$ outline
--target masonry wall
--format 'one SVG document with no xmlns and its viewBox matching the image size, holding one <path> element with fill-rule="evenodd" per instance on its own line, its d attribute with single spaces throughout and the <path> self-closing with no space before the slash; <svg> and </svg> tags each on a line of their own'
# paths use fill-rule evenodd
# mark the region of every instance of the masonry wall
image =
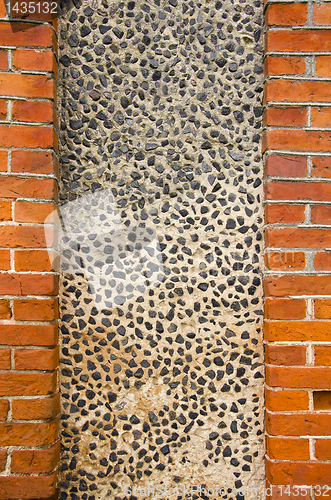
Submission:
<svg viewBox="0 0 331 500">
<path fill-rule="evenodd" d="M 265 239 L 266 249 L 265 300 L 266 382 L 266 441 L 267 447 L 266 470 L 267 481 L 274 487 L 270 498 L 283 498 L 286 490 L 278 485 L 289 485 L 287 498 L 298 498 L 294 485 L 307 485 L 312 487 L 301 494 L 301 498 L 309 499 L 328 494 L 327 487 L 331 482 L 330 396 L 331 380 L 330 310 L 331 277 L 330 228 L 331 160 L 330 153 L 331 137 L 330 84 L 331 70 L 330 61 L 331 39 L 330 35 L 331 3 L 289 3 L 267 2 L 266 7 L 265 115 L 266 130 L 264 139 L 265 161 Z"/>
<path fill-rule="evenodd" d="M 47 230 L 44 224 L 45 217 L 54 210 L 57 199 L 57 140 L 55 111 L 56 93 L 56 62 L 54 52 L 56 48 L 56 33 L 51 23 L 45 23 L 42 19 L 34 23 L 32 19 L 8 21 L 4 4 L 0 4 L 0 143 L 0 270 L 0 456 L 0 499 L 54 498 L 60 445 L 58 435 L 59 394 L 57 390 L 58 340 L 58 304 L 58 277 L 50 263 L 46 246 L 45 229 L 49 246 L 56 248 L 56 228 L 50 219 Z"/>
</svg>

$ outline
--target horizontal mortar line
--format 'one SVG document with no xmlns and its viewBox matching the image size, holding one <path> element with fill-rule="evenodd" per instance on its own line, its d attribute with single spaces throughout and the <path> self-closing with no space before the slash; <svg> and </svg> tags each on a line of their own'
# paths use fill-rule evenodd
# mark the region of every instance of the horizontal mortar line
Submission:
<svg viewBox="0 0 331 500">
<path fill-rule="evenodd" d="M 38 127 L 42 126 L 47 127 L 51 129 L 55 129 L 56 130 L 53 122 L 31 122 L 15 121 L 9 120 L 11 121 L 6 120 L 2 120 L 4 121 L 1 121 L 0 125 L 8 125 L 21 126 Z M 1 100 L 1 96 L 0 98 Z"/>
<path fill-rule="evenodd" d="M 291 31 L 291 32 L 312 31 L 328 30 L 331 26 L 328 24 L 323 25 L 315 24 L 303 24 L 301 25 L 283 25 L 277 26 L 275 25 L 266 27 L 265 32 L 266 34 L 270 32 L 274 32 Z"/>
<path fill-rule="evenodd" d="M 324 77 L 326 78 L 318 77 L 308 77 L 304 75 L 269 75 L 266 79 L 266 83 L 270 82 L 271 81 L 276 81 L 280 80 L 285 81 L 294 81 L 314 83 L 321 82 L 327 83 L 331 83 L 331 77 Z"/>
<path fill-rule="evenodd" d="M 289 107 L 309 107 L 307 106 L 314 107 L 331 107 L 331 102 L 321 101 L 277 101 L 269 100 L 271 101 L 266 101 L 264 105 L 264 109 L 267 110 L 269 106 L 275 107 L 273 106 L 282 107 L 286 106 Z M 306 130 L 307 125 L 302 125 L 304 126 L 300 127 L 302 130 Z M 266 127 L 264 125 L 264 129 L 268 128 L 268 130 L 270 126 Z"/>
<path fill-rule="evenodd" d="M 57 181 L 59 180 L 55 174 L 42 174 L 30 172 L 15 172 L 11 171 L 9 172 L 0 172 L 0 178 L 2 177 L 7 178 L 14 177 L 18 177 L 24 179 L 34 178 L 47 179 L 52 179 Z"/>
<path fill-rule="evenodd" d="M 0 22 L 8 23 L 9 22 L 13 23 L 26 24 L 37 24 L 41 25 L 50 26 L 51 21 L 33 20 L 26 19 L 12 18 L 7 17 L 5 18 L 0 19 Z"/>
<path fill-rule="evenodd" d="M 58 318 L 57 320 L 49 321 L 43 321 L 36 322 L 38 321 L 33 322 L 23 321 L 19 321 L 15 320 L 10 322 L 8 319 L 5 323 L 5 320 L 1 320 L 0 325 L 1 326 L 11 326 L 15 327 L 22 326 L 38 326 L 47 325 L 45 326 L 52 325 L 58 325 L 59 321 Z"/>
<path fill-rule="evenodd" d="M 276 278 L 281 277 L 300 276 L 309 277 L 313 276 L 322 277 L 330 276 L 331 278 L 331 272 L 329 271 L 324 273 L 319 271 L 314 272 L 308 271 L 302 270 L 304 271 L 297 271 L 291 270 L 286 273 L 284 272 L 274 272 L 270 271 L 270 272 L 266 271 L 264 274 L 264 277 L 274 277 Z M 319 296 L 318 292 L 316 295 L 305 295 L 299 296 L 303 298 L 305 297 L 310 298 L 314 297 L 315 298 Z M 296 249 L 297 253 L 298 252 L 302 251 L 302 249 Z M 271 295 L 275 298 L 277 296 Z"/>
<path fill-rule="evenodd" d="M 42 76 L 51 77 L 48 79 L 53 79 L 54 74 L 52 70 L 48 71 L 43 70 L 37 71 L 39 70 L 13 70 L 9 69 L 11 70 L 0 70 L 0 75 L 3 74 L 19 75 L 32 76 L 30 75 Z M 54 76 L 54 81 L 56 82 L 55 78 Z"/>
<path fill-rule="evenodd" d="M 267 148 L 266 153 L 267 151 L 269 156 L 271 153 L 275 153 L 283 155 L 290 155 L 288 154 L 307 156 L 321 156 L 330 157 L 330 152 L 313 151 L 309 151 L 289 150 L 284 150 L 269 148 Z"/>
</svg>

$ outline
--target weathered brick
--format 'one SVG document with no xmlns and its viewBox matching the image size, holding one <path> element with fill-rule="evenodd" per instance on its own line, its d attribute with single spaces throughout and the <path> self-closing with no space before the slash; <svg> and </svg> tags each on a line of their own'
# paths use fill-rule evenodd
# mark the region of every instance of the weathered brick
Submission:
<svg viewBox="0 0 331 500">
<path fill-rule="evenodd" d="M 313 20 L 314 24 L 321 25 L 326 25 L 331 24 L 331 4 L 327 2 L 323 2 L 320 4 L 314 4 L 313 9 Z"/>
<path fill-rule="evenodd" d="M 3 49 L 0 49 L 0 69 L 3 70 L 7 70 L 8 68 L 8 54 L 7 50 Z"/>
<path fill-rule="evenodd" d="M 315 317 L 318 319 L 331 319 L 331 299 L 315 299 L 314 304 L 315 313 Z"/>
<path fill-rule="evenodd" d="M 269 386 L 274 387 L 303 388 L 326 388 L 331 387 L 331 368 L 311 367 L 294 367 L 266 366 L 266 381 Z"/>
<path fill-rule="evenodd" d="M 9 401 L 7 400 L 1 399 L 0 402 L 0 421 L 5 421 L 7 418 L 8 413 L 9 409 Z"/>
<path fill-rule="evenodd" d="M 56 467 L 59 459 L 60 449 L 60 442 L 58 442 L 48 448 L 40 450 L 13 450 L 11 457 L 11 471 L 14 473 L 28 473 L 32 474 L 49 473 Z"/>
<path fill-rule="evenodd" d="M 54 346 L 58 340 L 58 325 L 54 324 L 50 325 L 38 325 L 16 324 L 17 325 L 0 324 L 0 344 L 5 345 L 21 346 L 25 345 L 44 346 Z"/>
<path fill-rule="evenodd" d="M 313 107 L 312 110 L 312 126 L 315 127 L 330 127 L 331 125 L 331 108 L 327 107 L 323 107 L 319 108 Z"/>
<path fill-rule="evenodd" d="M 23 373 L 7 372 L 5 373 L 0 373 L 0 396 L 22 396 L 45 395 L 54 393 L 56 389 L 56 373 Z"/>
<path fill-rule="evenodd" d="M 13 399 L 12 406 L 12 415 L 13 419 L 20 420 L 38 420 L 49 419 L 54 417 L 58 415 L 60 411 L 60 394 L 58 393 L 50 397 L 29 399 Z"/>
<path fill-rule="evenodd" d="M 301 270 L 305 268 L 305 254 L 302 252 L 295 252 L 269 252 L 265 254 L 265 264 L 267 268 L 274 270 L 282 271 Z"/>
<path fill-rule="evenodd" d="M 12 114 L 13 120 L 21 121 L 36 122 L 53 122 L 54 110 L 54 106 L 51 102 L 43 101 L 40 102 L 36 101 L 14 101 L 12 108 Z"/>
<path fill-rule="evenodd" d="M 0 276 L 0 294 L 25 295 L 56 295 L 58 292 L 58 278 L 53 274 L 46 275 L 40 274 L 13 274 L 2 273 Z"/>
<path fill-rule="evenodd" d="M 266 408 L 272 411 L 303 411 L 309 409 L 309 401 L 308 392 L 301 390 L 275 390 L 265 389 L 265 402 Z"/>
<path fill-rule="evenodd" d="M 40 370 L 47 371 L 54 370 L 58 366 L 59 360 L 59 356 L 58 347 L 55 347 L 51 349 L 16 349 L 14 355 L 15 369 L 20 370 Z"/>
<path fill-rule="evenodd" d="M 306 301 L 302 299 L 278 298 L 271 299 L 266 299 L 265 306 L 265 317 L 271 319 L 302 319 L 306 317 Z"/>
<path fill-rule="evenodd" d="M 5 319 L 7 320 L 11 318 L 11 308 L 9 300 L 3 299 L 2 301 L 0 298 L 0 319 Z"/>
<path fill-rule="evenodd" d="M 7 200 L 0 200 L 0 221 L 12 220 L 11 219 L 11 202 Z"/>
<path fill-rule="evenodd" d="M 265 211 L 265 222 L 268 223 L 291 223 L 291 224 L 303 222 L 305 219 L 305 205 L 281 204 L 267 204 Z"/>
<path fill-rule="evenodd" d="M 43 75 L 30 75 L 14 73 L 0 73 L 0 95 L 7 96 L 15 96 L 34 98 L 47 98 L 52 99 L 54 95 L 54 82 L 51 77 Z"/>
<path fill-rule="evenodd" d="M 57 299 L 52 300 L 46 299 L 41 299 L 14 300 L 14 316 L 15 320 L 38 321 L 52 321 L 58 318 L 58 312 Z"/>
<path fill-rule="evenodd" d="M 306 346 L 302 345 L 265 345 L 265 359 L 266 363 L 274 365 L 304 365 L 306 362 Z"/>
<path fill-rule="evenodd" d="M 307 19 L 307 3 L 298 3 L 278 4 L 270 4 L 267 6 L 265 22 L 266 26 L 277 25 L 302 25 L 306 23 Z"/>
<path fill-rule="evenodd" d="M 331 246 L 331 232 L 329 229 L 309 228 L 268 228 L 265 233 L 266 235 L 265 239 L 267 247 L 300 248 L 322 249 Z"/>
<path fill-rule="evenodd" d="M 38 49 L 16 49 L 13 53 L 13 65 L 15 69 L 22 70 L 45 71 L 52 71 L 53 67 L 53 62 L 54 56 L 52 50 Z"/>
<path fill-rule="evenodd" d="M 33 226 L 12 226 L 8 225 L 6 226 L 2 226 L 0 230 L 1 234 L 1 243 L 2 247 L 7 248 L 45 248 L 46 246 L 45 232 L 43 227 Z M 52 246 L 51 242 L 49 246 Z"/>
<path fill-rule="evenodd" d="M 304 156 L 288 155 L 269 155 L 266 160 L 265 165 L 265 175 L 268 176 L 291 177 L 305 177 L 307 172 L 307 160 Z"/>
<path fill-rule="evenodd" d="M 7 461 L 7 450 L 0 450 L 0 472 L 3 472 L 5 470 Z"/>
<path fill-rule="evenodd" d="M 309 439 L 282 438 L 268 437 L 267 438 L 267 454 L 271 459 L 278 460 L 309 460 L 310 456 L 309 449 Z"/>
<path fill-rule="evenodd" d="M 4 100 L 0 100 L 0 120 L 6 120 L 7 116 L 7 102 Z"/>
<path fill-rule="evenodd" d="M 314 351 L 315 365 L 320 366 L 331 366 L 331 344 L 330 346 L 326 345 L 325 346 L 321 345 L 317 345 L 314 347 Z"/>
<path fill-rule="evenodd" d="M 306 341 L 315 341 L 320 342 L 327 341 L 331 341 L 331 327 L 330 322 L 324 321 L 275 321 L 267 321 L 265 324 L 265 339 L 270 342 L 283 341 L 287 342 Z"/>
<path fill-rule="evenodd" d="M 9 23 L 0 23 L 0 45 L 4 46 L 8 45 L 13 46 L 27 46 L 46 47 L 50 48 L 53 46 L 54 34 L 51 25 L 41 25 L 43 24 L 35 25 L 31 24 L 17 23 L 13 26 Z"/>
<path fill-rule="evenodd" d="M 287 101 L 288 102 L 331 102 L 331 82 L 308 81 L 286 80 L 276 80 L 270 80 L 265 87 L 265 101 L 283 102 Z M 329 36 L 330 46 L 331 51 L 331 40 Z M 282 34 L 283 30 L 278 33 Z M 309 133 L 305 131 L 300 131 L 303 132 Z"/>
<path fill-rule="evenodd" d="M 307 52 L 311 51 L 316 52 L 330 51 L 331 47 L 331 40 L 329 34 L 329 30 L 309 30 L 301 29 L 299 30 L 268 30 L 265 38 L 266 52 L 273 51 L 287 52 L 298 51 L 303 51 Z M 283 98 L 286 99 L 286 91 Z M 318 82 L 310 82 L 316 84 Z M 289 96 L 288 100 L 292 100 Z"/>
<path fill-rule="evenodd" d="M 6 172 L 8 168 L 8 152 L 4 150 L 0 150 L 0 172 Z"/>
<path fill-rule="evenodd" d="M 57 477 L 57 473 L 56 471 L 50 475 L 38 476 L 0 476 L 0 483 L 1 499 L 6 500 L 17 499 L 28 500 L 32 498 L 39 499 L 45 498 L 46 499 L 50 499 L 55 494 Z"/>
<path fill-rule="evenodd" d="M 51 152 L 35 151 L 25 151 L 19 150 L 12 152 L 12 159 L 11 168 L 12 172 L 20 173 L 27 172 L 25 173 L 48 174 L 52 174 L 54 170 L 53 164 L 54 160 Z"/>
<path fill-rule="evenodd" d="M 13 176 L 5 177 L 3 176 L 0 187 L 0 197 L 11 198 L 15 199 L 20 197 L 29 198 L 36 198 L 52 200 L 57 197 L 57 183 L 52 179 L 47 179 L 25 178 Z M 19 202 L 17 207 L 25 207 L 25 202 Z M 22 220 L 22 222 L 30 222 L 30 220 Z"/>
<path fill-rule="evenodd" d="M 315 271 L 316 270 L 322 270 L 326 271 L 331 270 L 331 252 L 318 252 L 315 257 L 314 262 Z"/>
<path fill-rule="evenodd" d="M 56 262 L 57 256 L 55 252 L 44 250 L 15 250 L 15 270 L 18 271 L 51 272 L 50 271 L 54 270 L 52 263 Z"/>
<path fill-rule="evenodd" d="M 265 63 L 265 71 L 266 75 L 299 75 L 304 74 L 306 66 L 304 57 L 296 56 L 267 56 Z"/>
<path fill-rule="evenodd" d="M 296 129 L 270 129 L 265 132 L 263 140 L 263 149 L 278 149 L 286 151 L 291 150 L 295 150 L 307 152 L 311 151 L 314 152 L 329 152 L 331 147 L 331 132 L 324 132 Z"/>
<path fill-rule="evenodd" d="M 43 148 L 52 148 L 54 145 L 54 132 L 52 126 L 40 126 L 18 125 L 0 125 L 0 147 L 21 147 L 34 148 L 38 147 Z M 1 84 L 1 72 L 0 74 L 0 86 Z"/>
<path fill-rule="evenodd" d="M 331 277 L 327 276 L 299 276 L 292 275 L 294 276 L 280 276 L 278 277 L 274 276 L 266 277 L 264 282 L 266 296 L 276 296 L 281 297 L 295 295 L 331 295 Z"/>
<path fill-rule="evenodd" d="M 302 414 L 298 413 L 298 414 L 293 413 L 289 418 L 289 414 L 271 414 L 266 411 L 266 430 L 269 435 L 299 436 L 301 435 L 306 436 L 310 435 L 314 436 L 327 436 L 331 435 L 331 414 L 306 413 Z M 288 484 L 287 482 L 279 484 Z"/>
<path fill-rule="evenodd" d="M 331 56 L 327 56 L 321 55 L 320 56 L 316 56 L 316 74 L 317 76 L 326 77 L 330 77 L 331 75 Z"/>
<path fill-rule="evenodd" d="M 8 270 L 11 268 L 10 257 L 10 250 L 0 250 L 0 270 Z"/>
<path fill-rule="evenodd" d="M 3 370 L 9 370 L 11 367 L 11 351 L 10 349 L 0 348 L 0 369 Z"/>
<path fill-rule="evenodd" d="M 264 125 L 271 126 L 291 126 L 302 127 L 307 124 L 307 112 L 306 108 L 302 107 L 291 107 L 287 108 L 281 107 L 268 107 L 266 111 L 264 118 Z"/>
<path fill-rule="evenodd" d="M 53 420 L 53 421 L 37 423 L 0 423 L 0 441 L 3 446 L 28 446 L 32 447 L 37 446 L 45 446 L 54 442 L 57 438 L 57 434 L 58 424 L 57 420 Z"/>
<path fill-rule="evenodd" d="M 311 207 L 311 222 L 315 224 L 318 224 L 331 225 L 331 205 L 316 205 Z"/>
<path fill-rule="evenodd" d="M 330 460 L 331 452 L 331 439 L 316 439 L 315 444 L 315 455 L 318 460 Z"/>
<path fill-rule="evenodd" d="M 274 484 L 301 485 L 324 485 L 328 484 L 331 472 L 331 463 L 325 463 L 289 462 L 271 462 L 266 458 L 266 473 L 269 480 Z M 322 494 L 328 491 L 325 489 L 321 490 Z"/>
<path fill-rule="evenodd" d="M 18 222 L 25 222 L 44 223 L 47 217 L 47 223 L 52 223 L 56 222 L 56 205 L 52 203 L 41 203 L 22 201 L 17 201 L 15 204 L 15 220 Z M 53 217 L 49 218 L 52 213 Z"/>
</svg>

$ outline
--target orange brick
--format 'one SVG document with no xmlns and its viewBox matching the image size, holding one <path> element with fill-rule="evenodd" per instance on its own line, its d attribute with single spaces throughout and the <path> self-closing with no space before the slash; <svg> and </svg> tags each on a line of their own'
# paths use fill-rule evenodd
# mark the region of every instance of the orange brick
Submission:
<svg viewBox="0 0 331 500">
<path fill-rule="evenodd" d="M 326 271 L 331 270 L 331 252 L 318 252 L 315 257 L 314 262 L 315 271 L 316 270 L 324 270 Z"/>
<path fill-rule="evenodd" d="M 292 56 L 267 56 L 265 64 L 265 71 L 266 75 L 299 75 L 305 73 L 305 61 L 304 57 Z"/>
<path fill-rule="evenodd" d="M 305 254 L 302 252 L 271 252 L 265 254 L 265 259 L 266 267 L 273 270 L 287 271 L 292 270 L 301 270 L 305 268 Z"/>
<path fill-rule="evenodd" d="M 1 399 L 0 402 L 0 421 L 5 421 L 7 418 L 8 413 L 9 409 L 9 402 L 10 401 Z"/>
<path fill-rule="evenodd" d="M 52 99 L 54 96 L 54 83 L 52 79 L 44 75 L 32 75 L 13 73 L 0 73 L 0 83 L 1 95 L 6 96 L 15 96 L 35 98 L 48 98 Z"/>
<path fill-rule="evenodd" d="M 266 381 L 269 386 L 274 387 L 303 388 L 326 388 L 331 387 L 331 368 L 309 367 L 292 367 L 266 366 Z"/>
<path fill-rule="evenodd" d="M 266 26 L 277 25 L 302 25 L 306 23 L 307 19 L 307 3 L 291 3 L 287 4 L 272 4 L 267 6 L 266 17 Z"/>
<path fill-rule="evenodd" d="M 265 223 L 299 223 L 305 221 L 305 205 L 274 204 L 267 204 L 265 211 Z"/>
<path fill-rule="evenodd" d="M 317 127 L 330 127 L 331 125 L 331 108 L 326 107 L 318 108 L 313 107 L 312 110 L 312 126 Z"/>
<path fill-rule="evenodd" d="M 272 484 L 281 485 L 326 485 L 330 482 L 331 468 L 331 463 L 305 462 L 271 462 L 266 458 L 266 474 L 269 480 Z M 321 491 L 321 495 L 329 492 L 322 486 Z M 300 498 L 299 496 L 292 498 Z M 286 491 L 284 487 L 283 492 Z"/>
<path fill-rule="evenodd" d="M 60 411 L 60 394 L 58 393 L 50 397 L 40 399 L 36 398 L 32 399 L 13 399 L 12 406 L 12 415 L 13 419 L 20 420 L 38 420 L 49 419 L 54 417 L 58 415 Z"/>
<path fill-rule="evenodd" d="M 0 324 L 0 344 L 5 345 L 28 346 L 32 345 L 37 346 L 54 346 L 58 341 L 58 324 L 48 324 L 50 325 L 42 324 L 34 325 L 20 324 L 12 325 L 4 324 Z"/>
<path fill-rule="evenodd" d="M 52 71 L 53 67 L 53 60 L 54 56 L 51 50 L 31 49 L 16 49 L 13 53 L 13 65 L 15 69 L 22 70 L 45 71 Z"/>
<path fill-rule="evenodd" d="M 37 321 L 52 321 L 58 317 L 58 313 L 57 300 L 42 299 L 28 299 L 24 300 L 14 300 L 14 317 L 16 320 Z"/>
<path fill-rule="evenodd" d="M 316 345 L 314 349 L 315 351 L 315 365 L 322 366 L 331 366 L 331 346 L 326 346 Z"/>
<path fill-rule="evenodd" d="M 265 400 L 266 408 L 271 411 L 303 411 L 309 409 L 309 399 L 307 391 L 295 390 L 273 390 L 265 389 Z"/>
<path fill-rule="evenodd" d="M 315 307 L 315 317 L 319 319 L 331 319 L 331 299 L 315 299 L 314 303 Z"/>
<path fill-rule="evenodd" d="M 11 309 L 9 300 L 0 300 L 0 319 L 10 319 L 11 317 Z"/>
<path fill-rule="evenodd" d="M 270 80 L 265 86 L 265 91 L 264 96 L 266 102 L 270 101 L 281 102 L 287 101 L 288 102 L 331 102 L 331 83 L 327 82 L 309 81 L 287 80 L 282 80 L 279 79 L 275 80 Z M 330 43 L 330 51 L 331 49 L 331 39 L 328 34 Z M 319 48 L 315 50 L 324 50 Z M 278 33 L 282 34 L 283 30 Z M 305 49 L 297 49 L 301 51 Z M 302 132 L 306 131 L 297 131 Z"/>
<path fill-rule="evenodd" d="M 293 461 L 300 460 L 309 460 L 310 456 L 309 447 L 309 439 L 278 438 L 272 437 L 267 436 L 267 454 L 271 459 L 278 460 L 289 460 Z"/>
<path fill-rule="evenodd" d="M 315 444 L 315 455 L 318 460 L 330 460 L 331 452 L 331 439 L 316 439 Z"/>
<path fill-rule="evenodd" d="M 0 153 L 0 172 L 6 172 L 7 170 L 7 165 L 8 155 L 7 151 L 1 150 Z"/>
<path fill-rule="evenodd" d="M 0 472 L 3 472 L 5 469 L 7 461 L 7 450 L 1 450 L 0 453 Z"/>
<path fill-rule="evenodd" d="M 14 473 L 25 473 L 34 474 L 49 473 L 57 466 L 60 453 L 60 443 L 59 441 L 49 448 L 40 450 L 13 450 L 11 457 L 11 471 Z"/>
<path fill-rule="evenodd" d="M 271 414 L 266 411 L 266 432 L 271 435 L 302 436 L 300 435 L 309 436 L 307 435 L 326 436 L 331 435 L 331 414 L 325 414 L 327 413 L 319 414 L 314 413 L 294 414 L 290 415 L 286 414 Z M 287 483 L 278 483 L 281 484 L 289 484 Z"/>
<path fill-rule="evenodd" d="M 313 16 L 313 22 L 318 25 L 324 25 L 331 24 L 331 4 L 327 2 L 322 2 L 320 5 L 316 4 L 314 5 Z"/>
<path fill-rule="evenodd" d="M 4 23 L 6 22 L 0 24 L 0 45 L 4 46 L 8 45 L 13 46 L 31 46 L 52 48 L 53 44 L 53 41 L 55 37 L 51 26 L 41 24 L 37 25 L 20 23 Z"/>
<path fill-rule="evenodd" d="M 283 341 L 287 342 L 306 341 L 326 342 L 331 341 L 331 330 L 329 322 L 315 321 L 278 321 L 274 322 L 265 322 L 265 340 L 271 342 Z"/>
<path fill-rule="evenodd" d="M 19 498 L 23 500 L 27 500 L 32 498 L 36 498 L 40 499 L 44 498 L 51 499 L 55 498 L 56 485 L 57 479 L 57 470 L 53 474 L 42 476 L 15 476 L 13 475 L 0 477 L 0 489 L 3 499 L 15 499 Z"/>
<path fill-rule="evenodd" d="M 302 299 L 276 298 L 271 299 L 267 299 L 265 303 L 265 317 L 271 319 L 302 319 L 306 317 L 306 301 Z"/>
<path fill-rule="evenodd" d="M 56 220 L 56 206 L 52 203 L 40 203 L 21 201 L 17 201 L 15 204 L 15 220 L 19 222 L 26 222 L 43 223 L 50 214 L 54 214 L 55 215 L 47 220 L 48 223 L 54 223 Z M 40 183 L 40 188 L 44 187 Z M 31 194 L 35 194 L 32 191 Z"/>
<path fill-rule="evenodd" d="M 16 172 L 23 173 L 23 172 L 41 174 L 52 174 L 54 170 L 52 153 L 48 152 L 36 151 L 12 151 L 12 161 L 11 168 L 12 172 Z"/>
<path fill-rule="evenodd" d="M 7 70 L 8 68 L 8 53 L 6 50 L 2 49 L 0 49 L 0 69 L 3 70 Z"/>
<path fill-rule="evenodd" d="M 331 247 L 331 231 L 328 229 L 321 229 L 315 228 L 311 229 L 305 228 L 267 228 L 265 235 L 266 235 L 265 239 L 267 247 L 299 248 L 312 248 L 321 249 L 327 247 Z"/>
<path fill-rule="evenodd" d="M 15 364 L 15 369 L 20 370 L 41 370 L 45 371 L 54 370 L 58 365 L 59 361 L 59 357 L 58 346 L 51 349 L 16 349 L 14 354 Z"/>
<path fill-rule="evenodd" d="M 1 227 L 1 246 L 5 248 L 38 248 L 47 247 L 46 243 L 44 229 L 43 227 L 31 226 L 8 226 L 10 225 Z"/>
<path fill-rule="evenodd" d="M 0 294 L 25 295 L 54 295 L 58 293 L 58 277 L 53 274 L 28 274 L 0 273 Z"/>
<path fill-rule="evenodd" d="M 33 21 L 39 20 L 37 21 L 51 22 L 53 16 L 55 15 L 51 13 L 51 9 L 45 13 L 43 9 L 35 9 L 35 12 L 31 13 L 27 12 L 24 12 L 26 6 L 24 0 L 18 0 L 15 3 L 15 7 L 17 3 L 17 8 L 14 10 L 12 10 L 12 17 L 15 19 L 21 19 Z M 51 5 L 51 2 L 48 3 Z M 41 12 L 37 11 L 41 10 Z"/>
<path fill-rule="evenodd" d="M 305 126 L 307 123 L 307 110 L 303 107 L 298 108 L 294 107 L 288 108 L 279 108 L 269 107 L 266 111 L 264 118 L 264 125 L 275 126 L 296 126 L 294 127 Z"/>
<path fill-rule="evenodd" d="M 307 173 L 307 160 L 304 156 L 286 155 L 268 155 L 265 165 L 265 175 L 268 176 L 291 177 L 305 177 Z"/>
<path fill-rule="evenodd" d="M 9 370 L 11 367 L 11 350 L 9 349 L 0 348 L 0 369 L 3 370 Z"/>
<path fill-rule="evenodd" d="M 0 270 L 8 270 L 11 268 L 10 257 L 10 251 L 8 250 L 0 250 Z"/>
<path fill-rule="evenodd" d="M 306 363 L 306 347 L 302 345 L 265 345 L 265 359 L 266 363 L 274 365 L 301 365 Z"/>
<path fill-rule="evenodd" d="M 324 56 L 320 55 L 322 56 L 316 56 L 316 74 L 317 76 L 326 77 L 330 77 L 331 75 L 331 56 Z"/>
<path fill-rule="evenodd" d="M 57 376 L 56 372 L 46 373 L 22 373 L 7 372 L 3 373 L 0 373 L 0 396 L 24 396 L 47 395 L 55 392 L 57 383 Z M 3 443 L 2 446 L 6 446 Z"/>
<path fill-rule="evenodd" d="M 0 221 L 11 220 L 11 203 L 10 201 L 0 200 Z M 4 179 L 2 176 L 2 180 Z"/>
<path fill-rule="evenodd" d="M 7 116 L 7 104 L 5 100 L 0 100 L 0 120 L 6 120 Z"/>
<path fill-rule="evenodd" d="M 45 250 L 17 250 L 15 253 L 15 267 L 16 271 L 26 271 L 45 272 L 49 272 L 53 270 L 52 263 L 56 262 L 57 256 L 54 252 Z"/>
<path fill-rule="evenodd" d="M 316 205 L 311 207 L 311 219 L 312 223 L 319 224 L 330 225 L 331 223 L 331 205 Z"/>
<path fill-rule="evenodd" d="M 43 423 L 0 423 L 0 439 L 3 446 L 45 446 L 54 442 L 57 438 L 57 431 L 58 429 L 57 420 Z"/>
<path fill-rule="evenodd" d="M 264 134 L 263 141 L 263 149 L 278 149 L 286 151 L 291 150 L 297 150 L 307 152 L 311 151 L 314 152 L 329 152 L 331 147 L 331 132 L 321 132 L 296 129 L 270 129 Z"/>
<path fill-rule="evenodd" d="M 50 148 L 54 146 L 54 137 L 53 128 L 50 126 L 39 126 L 17 125 L 0 125 L 0 147 L 23 147 L 34 148 L 38 147 L 43 148 Z M 0 81 L 1 79 L 1 72 L 0 74 Z"/>
<path fill-rule="evenodd" d="M 53 122 L 54 107 L 52 103 L 44 101 L 40 102 L 34 101 L 14 101 L 12 110 L 13 116 L 13 120 L 23 121 L 40 122 Z"/>
<path fill-rule="evenodd" d="M 299 30 L 268 30 L 265 38 L 266 52 L 273 51 L 287 52 L 298 51 L 303 51 L 307 52 L 311 51 L 318 52 L 329 51 L 331 46 L 331 41 L 328 29 L 322 30 L 307 30 L 301 29 Z M 278 4 L 282 9 L 283 5 Z M 318 82 L 310 82 L 316 84 Z M 290 102 L 293 99 L 289 98 Z"/>
<path fill-rule="evenodd" d="M 323 177 L 330 178 L 331 176 L 331 157 L 313 157 L 312 160 L 313 163 L 312 174 L 313 177 Z"/>
<path fill-rule="evenodd" d="M 331 409 L 331 391 L 314 391 L 313 394 L 314 409 L 317 410 L 326 410 L 330 411 Z"/>
</svg>

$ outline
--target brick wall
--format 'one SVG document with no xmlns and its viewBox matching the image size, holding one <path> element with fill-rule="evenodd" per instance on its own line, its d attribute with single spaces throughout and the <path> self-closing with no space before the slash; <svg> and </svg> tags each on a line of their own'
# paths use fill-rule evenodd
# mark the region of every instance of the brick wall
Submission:
<svg viewBox="0 0 331 500">
<path fill-rule="evenodd" d="M 265 160 L 266 275 L 265 279 L 266 403 L 266 418 L 267 448 L 266 469 L 268 484 L 275 485 L 269 498 L 283 498 L 285 494 L 278 485 L 290 485 L 287 498 L 314 498 L 309 490 L 298 497 L 292 485 L 331 485 L 331 326 L 331 252 L 324 250 L 331 247 L 331 182 L 331 106 L 331 35 L 329 30 L 331 22 L 331 3 L 285 3 L 266 2 L 266 49 L 265 122 L 266 130 L 264 138 Z"/>
<path fill-rule="evenodd" d="M 57 146 L 54 107 L 56 87 L 53 72 L 56 66 L 54 53 L 55 43 L 55 33 L 52 23 L 25 21 L 8 21 L 3 2 L 0 6 L 0 138 L 0 324 L 0 499 L 50 498 L 55 494 L 57 464 L 59 453 L 58 428 L 59 394 L 57 390 L 58 339 L 57 324 L 58 309 L 57 305 L 58 277 L 52 268 L 48 256 L 43 221 L 54 208 L 57 197 L 57 166 L 55 153 Z M 55 239 L 55 227 L 49 224 L 49 239 Z"/>
</svg>

